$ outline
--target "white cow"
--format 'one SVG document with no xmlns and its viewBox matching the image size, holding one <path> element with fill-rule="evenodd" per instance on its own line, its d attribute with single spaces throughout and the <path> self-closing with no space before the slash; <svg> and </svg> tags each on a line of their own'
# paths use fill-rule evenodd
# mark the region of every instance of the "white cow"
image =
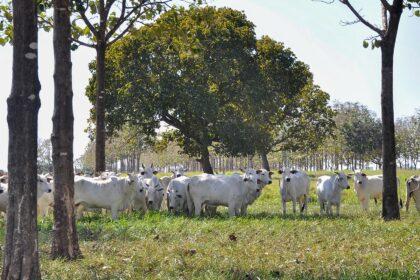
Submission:
<svg viewBox="0 0 420 280">
<path fill-rule="evenodd" d="M 171 176 L 164 176 L 159 179 L 160 183 L 164 190 L 164 201 L 168 202 L 167 203 L 167 207 L 169 207 L 169 199 L 167 195 L 169 193 L 167 192 L 168 186 L 169 184 L 172 179 L 181 177 L 185 175 L 183 174 L 189 170 L 186 168 L 180 167 L 176 167 L 176 168 L 171 170 L 171 172 L 174 174 Z"/>
<path fill-rule="evenodd" d="M 187 187 L 190 181 L 190 178 L 185 176 L 181 176 L 172 180 L 171 181 L 167 189 L 168 207 L 169 211 L 176 213 L 188 213 L 187 194 Z"/>
<path fill-rule="evenodd" d="M 320 214 L 322 215 L 325 209 L 327 215 L 332 215 L 332 205 L 336 205 L 336 213 L 339 217 L 339 212 L 341 200 L 341 194 L 342 190 L 347 189 L 351 189 L 348 182 L 348 178 L 346 174 L 342 172 L 336 172 L 336 174 L 331 176 L 323 175 L 325 176 L 320 176 L 317 180 L 317 190 L 318 200 L 320 207 Z"/>
<path fill-rule="evenodd" d="M 77 208 L 77 215 L 79 218 L 83 208 L 102 208 L 111 210 L 112 219 L 118 219 L 118 211 L 127 209 L 131 205 L 136 191 L 139 187 L 137 176 L 129 174 L 129 177 L 111 177 L 105 180 L 96 180 L 89 178 L 76 176 L 74 186 L 74 201 Z"/>
<path fill-rule="evenodd" d="M 262 193 L 263 188 L 268 184 L 272 183 L 271 175 L 274 173 L 265 169 L 260 169 L 256 171 L 257 181 L 258 186 L 260 191 L 254 192 L 249 192 L 241 208 L 241 213 L 242 215 L 246 215 L 247 211 L 247 207 L 253 203 Z M 249 168 L 242 170 L 242 171 L 250 175 L 252 174 L 252 170 L 251 168 L 251 173 Z"/>
<path fill-rule="evenodd" d="M 47 216 L 49 213 L 49 209 L 53 206 L 54 202 L 54 183 L 52 177 L 46 177 L 48 183 L 51 190 L 51 191 L 43 193 L 38 199 L 37 203 L 38 209 L 38 215 L 43 216 Z"/>
<path fill-rule="evenodd" d="M 47 177 L 41 175 L 37 175 L 37 200 L 38 200 L 46 193 L 50 193 L 53 191 L 52 190 L 48 182 L 48 181 Z M 1 183 L 1 188 L 2 192 L 0 194 L 0 211 L 6 213 L 8 204 L 8 184 L 5 184 Z"/>
<path fill-rule="evenodd" d="M 205 174 L 192 177 L 187 189 L 187 198 L 188 208 L 190 213 L 194 212 L 196 216 L 200 215 L 203 204 L 216 205 L 220 205 L 227 206 L 230 217 L 238 215 L 248 193 L 260 191 L 259 186 L 257 184 L 257 177 L 254 169 L 254 175 L 243 174 L 245 175 L 234 174 L 230 176 Z"/>
<path fill-rule="evenodd" d="M 141 177 L 140 180 L 144 187 L 146 191 L 146 196 L 147 208 L 150 210 L 158 211 L 160 210 L 164 195 L 164 190 L 156 176 L 151 176 L 153 177 L 147 178 Z"/>
<path fill-rule="evenodd" d="M 304 210 L 306 214 L 309 202 L 310 177 L 303 171 L 291 170 L 288 168 L 283 168 L 283 170 L 279 170 L 279 173 L 282 174 L 282 179 L 280 182 L 279 189 L 281 197 L 283 210 L 283 214 L 286 214 L 286 201 L 292 201 L 293 205 L 293 213 L 296 213 L 296 201 L 299 201 L 300 210 L 301 214 Z"/>
<path fill-rule="evenodd" d="M 420 213 L 420 176 L 415 175 L 417 176 L 411 176 L 406 182 L 406 211 L 408 211 L 411 198 L 412 197 L 413 197 L 417 211 L 419 211 Z"/>
<path fill-rule="evenodd" d="M 360 170 L 356 170 L 354 174 L 354 190 L 358 199 L 362 206 L 363 210 L 368 210 L 369 201 L 370 197 L 374 199 L 376 204 L 378 198 L 382 198 L 383 188 L 383 179 L 382 175 L 378 175 L 368 176 Z"/>
<path fill-rule="evenodd" d="M 137 184 L 133 198 L 132 203 L 130 208 L 132 208 L 136 210 L 140 210 L 144 212 L 148 211 L 147 210 L 146 194 L 146 190 L 142 182 L 142 177 L 140 176 L 139 175 L 136 179 L 136 184 Z"/>
</svg>

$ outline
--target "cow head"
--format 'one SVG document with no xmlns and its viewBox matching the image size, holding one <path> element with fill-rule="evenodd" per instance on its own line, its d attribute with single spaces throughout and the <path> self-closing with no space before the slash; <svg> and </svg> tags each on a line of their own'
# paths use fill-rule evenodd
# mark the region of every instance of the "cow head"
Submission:
<svg viewBox="0 0 420 280">
<path fill-rule="evenodd" d="M 340 187 L 342 189 L 350 189 L 350 188 L 347 177 L 349 177 L 343 172 L 333 172 L 336 174 L 336 178 L 335 178 L 337 182 L 338 187 Z"/>
<path fill-rule="evenodd" d="M 285 167 L 281 170 L 279 170 L 279 173 L 282 174 L 282 179 L 283 183 L 287 183 L 291 182 L 294 174 L 298 173 L 298 171 L 293 169 L 293 170 L 288 169 L 290 168 Z"/>
<path fill-rule="evenodd" d="M 173 173 L 173 177 L 176 178 L 183 176 L 184 176 L 184 174 L 188 169 L 181 167 L 177 167 L 171 171 Z"/>
<path fill-rule="evenodd" d="M 142 166 L 142 168 L 140 168 L 140 173 L 143 178 L 151 178 L 158 173 L 158 172 L 154 167 L 152 163 L 150 167 L 145 167 L 143 163 Z"/>
<path fill-rule="evenodd" d="M 263 187 L 268 184 L 271 184 L 272 182 L 271 176 L 273 173 L 274 172 L 270 172 L 265 169 L 260 169 L 256 171 L 256 172 L 258 179 L 261 183 L 262 187 Z"/>
<path fill-rule="evenodd" d="M 147 202 L 147 206 L 149 210 L 153 210 L 158 211 L 160 208 L 163 199 L 164 193 L 163 187 L 161 186 L 159 181 L 156 176 L 154 176 L 150 178 L 142 178 L 142 182 L 144 187 L 146 191 Z"/>
<path fill-rule="evenodd" d="M 261 182 L 258 177 L 256 170 L 252 168 L 247 168 L 243 169 L 241 168 L 240 170 L 245 173 L 242 176 L 243 180 L 250 189 L 258 193 L 261 191 L 261 185 L 260 187 Z"/>
<path fill-rule="evenodd" d="M 361 187 L 363 186 L 363 184 L 367 177 L 367 175 L 360 170 L 356 170 L 355 172 L 354 170 L 354 182 L 355 186 L 358 185 Z"/>
<path fill-rule="evenodd" d="M 51 186 L 46 177 L 42 175 L 37 175 L 37 198 L 39 198 L 45 193 L 51 193 L 52 191 Z"/>
</svg>

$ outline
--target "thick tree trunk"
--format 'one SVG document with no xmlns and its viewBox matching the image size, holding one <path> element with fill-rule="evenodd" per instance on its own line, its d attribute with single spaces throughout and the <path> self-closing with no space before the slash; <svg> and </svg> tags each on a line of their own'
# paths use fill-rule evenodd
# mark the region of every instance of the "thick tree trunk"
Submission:
<svg viewBox="0 0 420 280">
<path fill-rule="evenodd" d="M 199 160 L 201 165 L 202 169 L 203 172 L 209 174 L 214 174 L 212 166 L 210 162 L 210 157 L 209 152 L 207 147 L 204 147 L 202 151 L 201 159 Z"/>
<path fill-rule="evenodd" d="M 73 140 L 73 125 L 74 121 L 72 103 L 73 94 L 72 89 L 72 69 L 70 43 L 71 33 L 69 5 L 69 0 L 54 0 L 54 55 L 55 59 L 54 88 L 55 95 L 54 102 L 53 131 L 51 138 L 53 149 L 54 183 L 54 224 L 52 238 L 51 258 L 56 258 L 75 259 L 81 256 L 78 242 L 75 219 L 74 202 Z"/>
<path fill-rule="evenodd" d="M 395 141 L 394 115 L 393 106 L 393 64 L 394 42 L 389 43 L 383 40 L 381 49 L 382 53 L 382 90 L 381 94 L 382 122 L 383 129 L 382 130 L 383 144 L 382 148 L 383 162 L 383 202 L 382 215 L 385 220 L 399 219 L 400 217 L 398 202 L 398 198 L 396 176 L 396 164 Z"/>
<path fill-rule="evenodd" d="M 8 99 L 8 114 L 7 118 L 9 129 L 8 164 L 9 180 L 9 194 L 5 245 L 3 253 L 3 264 L 2 279 L 41 279 L 39 260 L 37 226 L 37 130 L 38 112 L 40 105 L 39 93 L 40 85 L 38 77 L 37 24 L 37 0 L 13 0 L 13 73 L 11 94 Z"/>
<path fill-rule="evenodd" d="M 105 171 L 105 106 L 105 56 L 106 46 L 102 39 L 98 39 L 98 44 L 96 50 L 97 54 L 96 63 L 96 103 L 95 107 L 96 113 L 96 131 L 95 162 L 95 172 L 100 172 Z"/>
<path fill-rule="evenodd" d="M 261 158 L 262 168 L 267 170 L 270 171 L 270 167 L 267 155 L 265 152 L 262 152 L 261 154 Z"/>
</svg>

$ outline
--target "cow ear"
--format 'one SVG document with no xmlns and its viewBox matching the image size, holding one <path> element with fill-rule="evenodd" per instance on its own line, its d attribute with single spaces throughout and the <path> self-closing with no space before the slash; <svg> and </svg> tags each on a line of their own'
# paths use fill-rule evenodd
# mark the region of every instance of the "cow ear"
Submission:
<svg viewBox="0 0 420 280">
<path fill-rule="evenodd" d="M 155 175 L 159 172 L 155 170 L 156 171 L 153 171 L 154 176 Z"/>
<path fill-rule="evenodd" d="M 263 171 L 260 169 L 255 171 L 257 172 L 255 173 L 259 174 Z"/>
<path fill-rule="evenodd" d="M 257 179 L 257 184 L 262 184 L 263 182 L 259 179 Z"/>
<path fill-rule="evenodd" d="M 347 175 L 347 179 L 351 179 L 351 176 L 349 175 Z"/>
<path fill-rule="evenodd" d="M 295 170 L 291 170 L 290 172 L 291 174 L 295 174 L 299 171 Z"/>
<path fill-rule="evenodd" d="M 242 168 L 240 168 L 240 171 L 245 173 L 245 170 Z"/>
<path fill-rule="evenodd" d="M 187 168 L 184 168 L 183 171 L 186 172 L 190 169 Z"/>
<path fill-rule="evenodd" d="M 273 175 L 275 173 L 271 171 L 269 172 L 269 176 Z"/>
<path fill-rule="evenodd" d="M 360 174 L 364 177 L 368 176 L 364 173 L 362 173 Z"/>
<path fill-rule="evenodd" d="M 49 183 L 54 179 L 52 177 L 47 177 L 47 182 Z"/>
<path fill-rule="evenodd" d="M 284 172 L 282 170 L 278 170 L 278 173 L 281 174 Z"/>
<path fill-rule="evenodd" d="M 142 164 L 142 168 L 145 169 L 145 167 L 143 163 Z"/>
<path fill-rule="evenodd" d="M 153 168 L 154 166 L 153 162 L 150 167 Z"/>
</svg>

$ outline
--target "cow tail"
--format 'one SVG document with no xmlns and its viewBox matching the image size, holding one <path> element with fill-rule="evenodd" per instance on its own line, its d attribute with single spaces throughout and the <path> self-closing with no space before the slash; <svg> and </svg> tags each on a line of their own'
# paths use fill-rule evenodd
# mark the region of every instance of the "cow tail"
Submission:
<svg viewBox="0 0 420 280">
<path fill-rule="evenodd" d="M 300 212 L 303 212 L 305 208 L 306 204 L 307 196 L 307 194 L 304 194 L 304 199 L 302 207 L 301 206 Z"/>
<path fill-rule="evenodd" d="M 403 207 L 403 203 L 401 198 L 399 200 L 399 204 L 401 210 Z"/>
</svg>

